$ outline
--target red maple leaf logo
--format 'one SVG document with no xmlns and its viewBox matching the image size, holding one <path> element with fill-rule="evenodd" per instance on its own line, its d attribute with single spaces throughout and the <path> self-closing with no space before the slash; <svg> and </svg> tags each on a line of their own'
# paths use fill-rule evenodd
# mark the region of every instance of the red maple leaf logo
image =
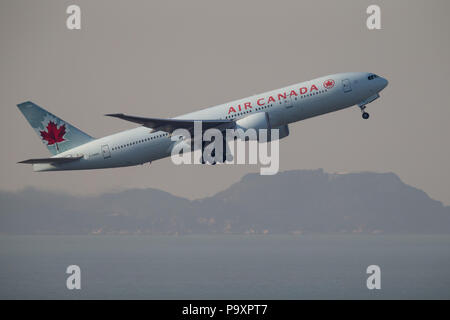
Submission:
<svg viewBox="0 0 450 320">
<path fill-rule="evenodd" d="M 56 148 L 59 152 L 58 142 L 62 142 L 65 141 L 64 136 L 66 132 L 65 124 L 60 125 L 58 129 L 57 125 L 53 121 L 49 121 L 46 127 L 47 131 L 40 131 L 41 136 L 46 142 L 47 140 L 47 145 L 51 145 L 56 144 Z"/>
<path fill-rule="evenodd" d="M 335 81 L 331 79 L 327 80 L 326 80 L 323 84 L 325 88 L 330 89 L 334 87 Z"/>
</svg>

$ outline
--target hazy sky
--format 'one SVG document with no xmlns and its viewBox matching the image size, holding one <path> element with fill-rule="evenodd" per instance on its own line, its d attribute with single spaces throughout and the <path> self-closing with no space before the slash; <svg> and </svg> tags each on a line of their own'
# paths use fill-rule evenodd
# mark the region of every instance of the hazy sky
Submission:
<svg viewBox="0 0 450 320">
<path fill-rule="evenodd" d="M 422 189 L 435 199 L 450 205 L 450 150 L 448 140 L 450 136 L 450 106 L 447 86 L 450 80 L 450 35 L 450 1 L 334 1 L 98 1 L 0 1 L 0 108 L 1 151 L 0 188 L 10 190 L 31 186 L 80 194 L 90 194 L 133 187 L 153 187 L 191 198 L 205 197 L 227 187 L 246 173 L 259 171 L 258 166 L 174 166 L 169 158 L 139 167 L 78 172 L 34 173 L 31 166 L 15 164 L 19 160 L 49 156 L 48 152 L 17 108 L 16 103 L 31 100 L 92 135 L 98 137 L 134 127 L 132 123 L 105 117 L 106 113 L 120 112 L 151 117 L 170 117 L 332 73 L 351 71 L 370 71 L 387 78 L 391 84 L 382 93 L 382 97 L 367 108 L 372 118 L 363 121 L 357 107 L 311 119 L 291 125 L 291 135 L 280 143 L 280 170 L 324 168 L 327 172 L 358 171 L 395 172 L 406 183 Z M 365 25 L 367 5 L 377 3 L 382 9 L 382 31 L 369 31 Z M 66 27 L 66 7 L 71 4 L 79 4 L 82 11 L 82 30 L 70 32 Z"/>
</svg>

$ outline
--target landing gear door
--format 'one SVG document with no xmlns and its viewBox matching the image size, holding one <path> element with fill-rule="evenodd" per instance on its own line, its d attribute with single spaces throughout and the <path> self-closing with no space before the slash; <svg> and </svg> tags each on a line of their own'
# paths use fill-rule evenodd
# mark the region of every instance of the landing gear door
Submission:
<svg viewBox="0 0 450 320">
<path fill-rule="evenodd" d="M 351 84 L 350 80 L 348 79 L 344 79 L 343 81 L 342 79 L 343 90 L 345 93 L 350 92 L 352 91 Z"/>
<path fill-rule="evenodd" d="M 108 145 L 102 145 L 101 150 L 103 158 L 106 159 L 110 158 L 111 156 L 110 152 L 109 147 Z"/>
</svg>

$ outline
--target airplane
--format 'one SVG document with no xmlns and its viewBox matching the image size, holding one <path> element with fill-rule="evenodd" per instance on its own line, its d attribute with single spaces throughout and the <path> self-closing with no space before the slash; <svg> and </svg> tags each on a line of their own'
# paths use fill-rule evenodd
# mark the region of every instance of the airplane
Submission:
<svg viewBox="0 0 450 320">
<path fill-rule="evenodd" d="M 119 113 L 106 115 L 142 125 L 141 126 L 100 138 L 95 138 L 87 134 L 30 101 L 25 102 L 17 105 L 32 127 L 51 153 L 52 157 L 30 159 L 18 162 L 25 164 L 32 164 L 34 172 L 114 168 L 138 165 L 169 157 L 174 146 L 182 140 L 172 139 L 172 133 L 177 129 L 193 130 L 195 123 L 201 121 L 203 129 L 215 128 L 221 130 L 232 128 L 249 129 L 279 129 L 279 140 L 289 136 L 289 124 L 356 105 L 361 109 L 363 119 L 368 119 L 369 115 L 366 111 L 366 105 L 381 97 L 379 93 L 389 84 L 386 79 L 373 73 L 361 72 L 353 72 L 329 75 L 246 98 L 215 106 L 168 119 L 139 117 Z"/>
</svg>

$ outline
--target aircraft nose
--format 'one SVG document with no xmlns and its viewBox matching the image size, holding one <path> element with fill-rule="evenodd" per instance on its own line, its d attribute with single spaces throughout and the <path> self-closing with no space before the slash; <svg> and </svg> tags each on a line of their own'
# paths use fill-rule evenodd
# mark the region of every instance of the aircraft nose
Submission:
<svg viewBox="0 0 450 320">
<path fill-rule="evenodd" d="M 381 86 L 380 90 L 383 90 L 386 86 L 387 88 L 388 82 L 389 84 L 388 80 L 382 77 L 378 78 L 380 79 Z"/>
</svg>

